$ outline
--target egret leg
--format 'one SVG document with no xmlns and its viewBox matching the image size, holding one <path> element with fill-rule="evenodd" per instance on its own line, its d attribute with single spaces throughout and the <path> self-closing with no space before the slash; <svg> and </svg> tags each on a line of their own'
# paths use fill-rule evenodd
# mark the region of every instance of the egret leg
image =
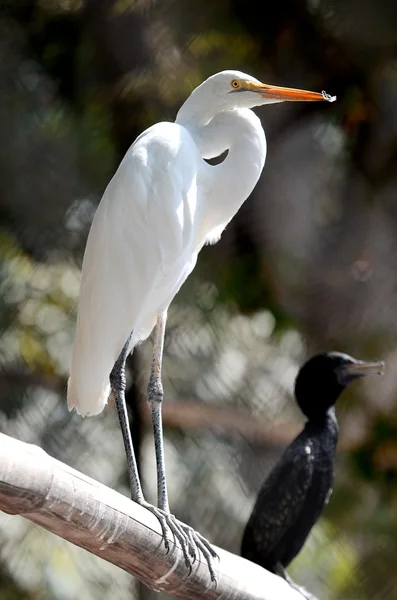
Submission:
<svg viewBox="0 0 397 600">
<path fill-rule="evenodd" d="M 157 470 L 158 507 L 166 517 L 167 525 L 180 541 L 185 557 L 188 552 L 192 557 L 192 563 L 196 560 L 199 548 L 207 562 L 212 581 L 216 583 L 216 577 L 213 565 L 213 558 L 217 558 L 217 554 L 206 539 L 189 526 L 178 521 L 169 511 L 169 505 L 167 492 L 165 468 L 163 436 L 162 417 L 163 388 L 161 379 L 162 361 L 167 312 L 165 311 L 158 316 L 156 324 L 151 374 L 148 386 L 148 400 L 151 412 L 155 443 Z"/>
<path fill-rule="evenodd" d="M 129 345 L 131 340 L 132 333 L 131 333 L 118 358 L 112 370 L 110 377 L 111 387 L 117 410 L 123 438 L 127 459 L 127 464 L 132 500 L 140 504 L 144 501 L 144 498 L 141 485 L 131 436 L 125 399 L 125 389 L 126 385 L 125 372 L 125 365 L 128 354 Z"/>
<path fill-rule="evenodd" d="M 167 523 L 164 514 L 147 502 L 144 497 L 140 480 L 129 426 L 127 409 L 125 399 L 125 389 L 126 385 L 125 372 L 125 366 L 132 334 L 131 332 L 114 366 L 110 375 L 110 379 L 113 397 L 114 397 L 122 433 L 127 460 L 127 464 L 132 500 L 145 507 L 156 515 L 160 522 L 162 530 L 164 543 L 167 553 L 169 550 L 169 543 L 167 537 Z M 185 560 L 190 568 L 190 560 L 188 554 L 185 558 Z"/>
<path fill-rule="evenodd" d="M 294 589 L 295 589 L 308 600 L 318 600 L 318 598 L 311 593 L 302 586 L 299 585 L 290 577 L 281 563 L 277 563 L 276 568 L 275 566 L 274 572 L 281 577 L 286 580 L 289 585 Z"/>
<path fill-rule="evenodd" d="M 163 351 L 167 313 L 165 312 L 158 317 L 156 324 L 151 373 L 148 385 L 148 402 L 150 407 L 154 434 L 156 462 L 157 466 L 157 479 L 158 507 L 165 512 L 169 512 L 169 506 L 166 481 L 163 437 L 162 416 L 163 389 L 161 377 Z"/>
<path fill-rule="evenodd" d="M 167 552 L 170 548 L 167 536 L 167 527 L 179 542 L 183 552 L 186 565 L 191 573 L 192 565 L 200 548 L 208 564 L 212 581 L 216 581 L 216 577 L 212 563 L 212 558 L 217 556 L 207 541 L 190 527 L 178 521 L 169 511 L 165 475 L 161 411 L 161 405 L 163 394 L 161 380 L 161 367 L 166 317 L 166 313 L 157 320 L 160 327 L 156 326 L 156 338 L 151 378 L 149 384 L 149 395 L 151 399 L 153 426 L 155 434 L 155 441 L 158 481 L 159 507 L 155 507 L 147 502 L 144 498 L 140 481 L 129 425 L 125 399 L 125 365 L 128 354 L 132 333 L 131 333 L 116 362 L 110 375 L 111 386 L 117 409 L 126 453 L 132 500 L 144 507 L 155 515 L 159 520 L 162 530 L 164 544 Z"/>
</svg>

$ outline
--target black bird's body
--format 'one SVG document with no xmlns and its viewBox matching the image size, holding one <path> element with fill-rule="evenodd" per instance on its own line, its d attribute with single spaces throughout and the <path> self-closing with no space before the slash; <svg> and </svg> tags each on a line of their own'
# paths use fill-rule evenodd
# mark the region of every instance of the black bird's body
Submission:
<svg viewBox="0 0 397 600">
<path fill-rule="evenodd" d="M 316 422 L 309 421 L 302 432 L 293 441 L 269 475 L 261 489 L 243 538 L 241 555 L 271 571 L 278 572 L 278 566 L 286 568 L 301 550 L 311 530 L 321 513 L 331 493 L 334 476 L 334 459 L 338 436 L 338 427 L 333 409 L 328 414 Z"/>
<path fill-rule="evenodd" d="M 241 555 L 269 570 L 285 577 L 292 583 L 286 574 L 285 569 L 301 550 L 312 528 L 318 519 L 331 494 L 334 476 L 334 462 L 338 436 L 338 427 L 334 406 L 336 401 L 343 390 L 352 380 L 373 373 L 382 373 L 384 366 L 382 362 L 366 363 L 358 361 L 347 355 L 335 352 L 319 354 L 307 361 L 299 371 L 295 384 L 296 401 L 308 420 L 303 430 L 287 448 L 266 479 L 260 491 L 243 535 Z"/>
</svg>

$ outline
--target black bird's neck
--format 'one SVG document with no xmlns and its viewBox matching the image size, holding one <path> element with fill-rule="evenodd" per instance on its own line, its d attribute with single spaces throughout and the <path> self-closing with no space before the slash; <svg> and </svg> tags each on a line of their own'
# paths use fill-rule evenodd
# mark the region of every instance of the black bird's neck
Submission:
<svg viewBox="0 0 397 600">
<path fill-rule="evenodd" d="M 327 412 L 321 415 L 312 416 L 308 420 L 306 424 L 305 429 L 308 433 L 328 433 L 330 437 L 334 438 L 337 442 L 339 428 L 335 413 L 335 407 L 330 407 Z"/>
</svg>

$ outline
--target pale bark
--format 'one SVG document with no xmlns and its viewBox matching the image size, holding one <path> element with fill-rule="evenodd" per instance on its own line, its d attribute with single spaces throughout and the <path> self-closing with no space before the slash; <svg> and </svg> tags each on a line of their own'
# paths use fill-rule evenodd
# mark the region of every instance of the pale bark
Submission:
<svg viewBox="0 0 397 600">
<path fill-rule="evenodd" d="M 279 577 L 242 558 L 218 548 L 220 559 L 216 566 L 219 581 L 216 588 L 211 584 L 205 561 L 202 557 L 194 566 L 189 578 L 180 547 L 170 537 L 171 551 L 166 555 L 158 521 L 152 514 L 127 498 L 54 459 L 37 446 L 30 445 L 0 434 L 0 509 L 9 514 L 21 515 L 69 541 L 111 562 L 138 578 L 152 589 L 165 591 L 178 597 L 244 600 L 302 600 L 302 596 Z"/>
</svg>

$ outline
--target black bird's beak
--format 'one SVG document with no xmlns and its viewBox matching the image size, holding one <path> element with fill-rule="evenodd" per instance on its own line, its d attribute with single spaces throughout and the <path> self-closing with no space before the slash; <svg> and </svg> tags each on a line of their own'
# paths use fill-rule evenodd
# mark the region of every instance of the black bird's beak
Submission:
<svg viewBox="0 0 397 600">
<path fill-rule="evenodd" d="M 341 365 L 335 369 L 339 384 L 346 387 L 352 380 L 369 375 L 383 375 L 385 368 L 385 362 L 383 361 L 366 362 L 362 361 L 356 361 L 358 362 Z"/>
</svg>

